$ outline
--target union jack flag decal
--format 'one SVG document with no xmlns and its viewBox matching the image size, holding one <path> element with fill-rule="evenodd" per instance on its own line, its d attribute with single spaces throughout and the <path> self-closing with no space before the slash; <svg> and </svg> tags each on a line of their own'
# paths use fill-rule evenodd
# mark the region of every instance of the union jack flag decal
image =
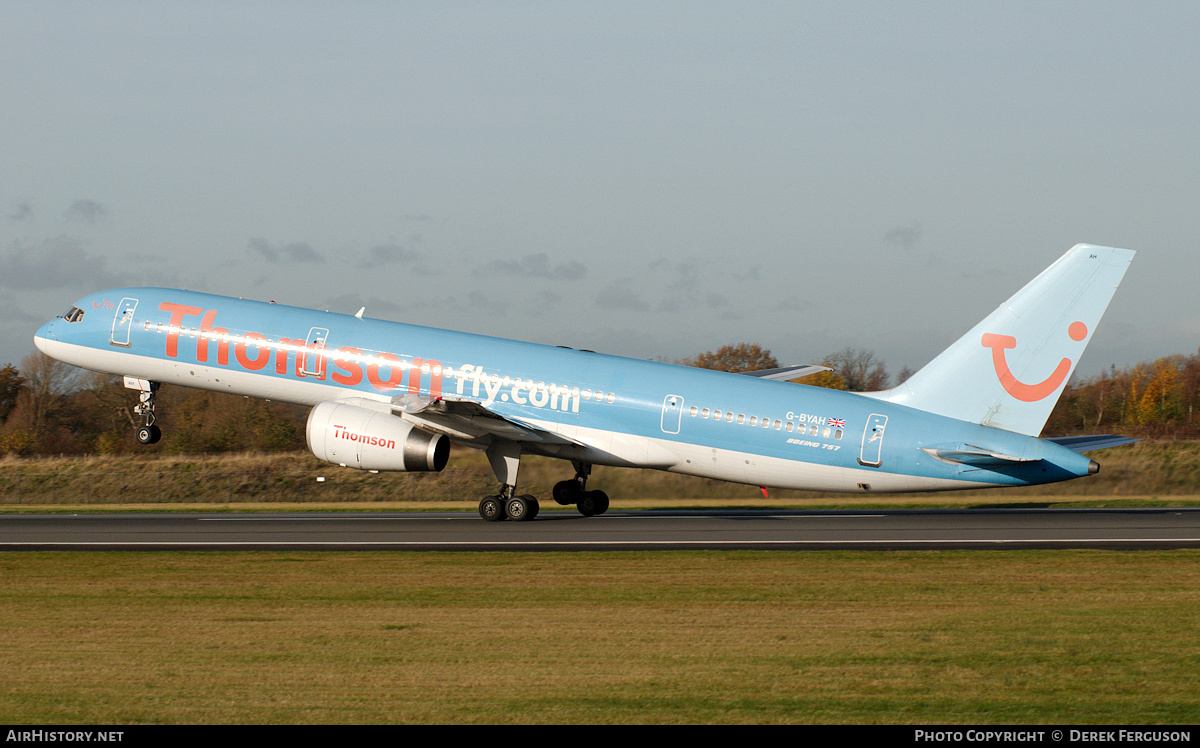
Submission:
<svg viewBox="0 0 1200 748">
<path fill-rule="evenodd" d="M 845 420 L 841 419 L 831 418 L 829 420 L 829 424 L 834 427 L 845 427 Z"/>
</svg>

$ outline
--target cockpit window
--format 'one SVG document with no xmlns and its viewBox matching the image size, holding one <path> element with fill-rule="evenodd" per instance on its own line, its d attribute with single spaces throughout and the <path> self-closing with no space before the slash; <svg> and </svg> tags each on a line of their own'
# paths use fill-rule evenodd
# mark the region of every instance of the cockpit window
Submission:
<svg viewBox="0 0 1200 748">
<path fill-rule="evenodd" d="M 84 316 L 84 311 L 77 307 L 73 306 L 62 316 L 69 323 L 79 322 Z"/>
</svg>

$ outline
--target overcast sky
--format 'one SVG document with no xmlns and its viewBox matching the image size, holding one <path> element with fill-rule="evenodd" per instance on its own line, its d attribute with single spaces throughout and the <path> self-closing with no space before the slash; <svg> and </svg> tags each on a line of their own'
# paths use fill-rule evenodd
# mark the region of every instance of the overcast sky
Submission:
<svg viewBox="0 0 1200 748">
<path fill-rule="evenodd" d="M 645 358 L 672 359 L 739 342 L 759 342 L 785 363 L 808 363 L 847 346 L 874 350 L 893 371 L 920 367 L 1070 247 L 1080 241 L 1139 250 L 1082 363 L 1081 376 L 1199 348 L 1200 334 L 1200 4 L 1193 2 L 546 2 L 6 2 L 0 3 L 0 364 L 29 354 L 35 328 L 89 292 L 127 285 L 173 286 L 367 315 Z"/>
</svg>

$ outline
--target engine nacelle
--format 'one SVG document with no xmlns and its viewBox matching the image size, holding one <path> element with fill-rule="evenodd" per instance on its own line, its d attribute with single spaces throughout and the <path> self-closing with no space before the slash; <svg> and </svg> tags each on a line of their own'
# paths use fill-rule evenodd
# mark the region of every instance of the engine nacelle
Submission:
<svg viewBox="0 0 1200 748">
<path fill-rule="evenodd" d="M 447 463 L 450 443 L 446 436 L 426 432 L 391 414 L 335 402 L 324 402 L 313 408 L 307 422 L 306 435 L 309 448 L 317 458 L 339 465 L 367 470 L 392 471 L 441 471 Z"/>
</svg>

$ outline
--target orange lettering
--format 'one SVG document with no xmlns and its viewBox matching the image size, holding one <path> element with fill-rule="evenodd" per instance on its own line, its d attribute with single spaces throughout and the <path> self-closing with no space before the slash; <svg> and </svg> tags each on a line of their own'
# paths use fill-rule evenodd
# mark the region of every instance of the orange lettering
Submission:
<svg viewBox="0 0 1200 748">
<path fill-rule="evenodd" d="M 377 354 L 374 361 L 367 366 L 367 376 L 372 385 L 381 391 L 392 391 L 402 384 L 404 373 L 400 359 L 395 355 L 387 352 Z M 382 367 L 388 368 L 389 377 L 385 380 L 380 378 L 379 371 Z M 380 364 L 377 360 L 382 360 L 388 363 Z"/>
<path fill-rule="evenodd" d="M 349 356 L 361 356 L 363 352 L 357 348 L 349 347 L 338 348 L 337 353 L 347 354 L 345 357 L 334 358 L 334 364 L 338 367 L 347 371 L 347 376 L 336 372 L 330 376 L 337 383 L 348 386 L 355 386 L 362 382 L 363 375 L 362 368 Z"/>
<path fill-rule="evenodd" d="M 164 302 L 159 305 L 159 310 L 171 312 L 171 317 L 167 329 L 166 354 L 171 358 L 177 357 L 178 349 L 178 334 L 184 317 L 197 315 L 203 312 L 201 308 L 168 302 Z"/>
</svg>

